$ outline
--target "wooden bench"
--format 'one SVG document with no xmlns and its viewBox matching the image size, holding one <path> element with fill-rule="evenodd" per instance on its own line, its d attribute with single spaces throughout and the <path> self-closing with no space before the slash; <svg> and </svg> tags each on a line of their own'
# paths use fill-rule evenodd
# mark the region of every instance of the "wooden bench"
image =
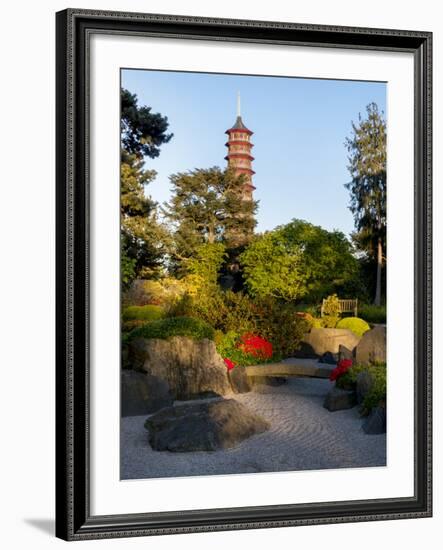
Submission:
<svg viewBox="0 0 443 550">
<path fill-rule="evenodd" d="M 339 302 L 340 313 L 352 313 L 356 318 L 358 315 L 358 299 L 340 299 Z M 325 316 L 324 315 L 324 305 L 326 300 L 323 298 L 321 309 L 321 317 Z"/>
</svg>

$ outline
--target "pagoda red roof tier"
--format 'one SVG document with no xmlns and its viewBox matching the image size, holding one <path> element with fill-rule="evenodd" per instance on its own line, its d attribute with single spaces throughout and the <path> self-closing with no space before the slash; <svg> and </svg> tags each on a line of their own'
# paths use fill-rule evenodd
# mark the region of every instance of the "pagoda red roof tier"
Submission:
<svg viewBox="0 0 443 550">
<path fill-rule="evenodd" d="M 252 161 L 254 160 L 254 157 L 246 153 L 228 153 L 228 154 L 225 158 L 225 160 L 229 160 L 231 158 L 241 158 Z"/>
<path fill-rule="evenodd" d="M 256 172 L 251 169 L 242 167 L 235 167 L 235 171 L 238 173 L 243 173 L 252 175 Z"/>
<path fill-rule="evenodd" d="M 246 145 L 250 147 L 251 149 L 255 145 L 248 141 L 238 140 L 230 140 L 224 144 L 228 147 L 231 145 Z"/>
</svg>

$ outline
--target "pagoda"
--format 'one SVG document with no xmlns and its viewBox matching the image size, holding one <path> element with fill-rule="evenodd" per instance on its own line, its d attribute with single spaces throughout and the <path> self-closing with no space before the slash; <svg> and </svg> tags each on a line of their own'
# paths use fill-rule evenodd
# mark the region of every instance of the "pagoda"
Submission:
<svg viewBox="0 0 443 550">
<path fill-rule="evenodd" d="M 253 192 L 255 188 L 252 182 L 252 177 L 255 173 L 252 168 L 252 162 L 254 158 L 251 154 L 251 150 L 253 146 L 250 140 L 253 132 L 246 127 L 242 119 L 240 109 L 240 94 L 238 94 L 237 101 L 237 117 L 234 125 L 225 132 L 228 136 L 228 142 L 225 144 L 228 148 L 228 152 L 225 158 L 228 162 L 228 166 L 234 170 L 235 177 L 244 174 L 244 183 L 242 191 L 242 196 L 244 200 L 252 200 L 253 196 Z"/>
</svg>

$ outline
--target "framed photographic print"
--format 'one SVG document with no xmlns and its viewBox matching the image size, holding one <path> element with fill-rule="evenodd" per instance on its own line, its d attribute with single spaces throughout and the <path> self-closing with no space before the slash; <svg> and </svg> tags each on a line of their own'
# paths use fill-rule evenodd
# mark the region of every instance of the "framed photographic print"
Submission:
<svg viewBox="0 0 443 550">
<path fill-rule="evenodd" d="M 428 517 L 431 513 L 431 33 L 72 9 L 57 13 L 57 354 L 56 534 L 66 540 Z"/>
</svg>

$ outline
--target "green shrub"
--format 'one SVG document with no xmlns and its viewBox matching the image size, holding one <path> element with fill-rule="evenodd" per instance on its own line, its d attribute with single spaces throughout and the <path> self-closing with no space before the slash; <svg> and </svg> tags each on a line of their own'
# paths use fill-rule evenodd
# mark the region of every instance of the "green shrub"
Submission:
<svg viewBox="0 0 443 550">
<path fill-rule="evenodd" d="M 340 304 L 339 299 L 336 294 L 328 296 L 325 300 L 323 304 L 323 316 L 329 316 L 335 318 L 340 317 Z"/>
<path fill-rule="evenodd" d="M 324 328 L 335 328 L 340 319 L 340 317 L 329 315 L 325 315 L 325 316 L 321 318 L 321 326 Z"/>
<path fill-rule="evenodd" d="M 360 318 L 356 317 L 347 317 L 342 319 L 337 323 L 336 328 L 344 329 L 348 329 L 352 331 L 356 335 L 359 337 L 363 336 L 364 333 L 371 329 L 367 322 Z"/>
<path fill-rule="evenodd" d="M 350 390 L 355 390 L 356 384 L 357 375 L 364 370 L 368 369 L 369 367 L 362 365 L 355 365 L 350 368 L 342 375 L 336 380 L 336 386 L 341 389 Z"/>
<path fill-rule="evenodd" d="M 150 322 L 141 327 L 135 329 L 128 334 L 128 339 L 132 339 L 137 337 L 166 339 L 175 336 L 185 336 L 196 340 L 207 339 L 214 339 L 214 329 L 202 320 L 188 317 L 174 317 Z"/>
<path fill-rule="evenodd" d="M 242 334 L 250 332 L 253 333 L 257 331 L 257 309 L 254 303 L 249 296 L 241 292 L 235 293 L 231 291 L 223 291 L 219 289 L 205 289 L 197 295 L 192 297 L 184 297 L 167 314 L 173 315 L 180 314 L 204 320 L 207 323 L 215 329 L 220 330 L 225 333 L 232 331 Z"/>
<path fill-rule="evenodd" d="M 373 384 L 370 390 L 364 398 L 360 411 L 362 415 L 368 415 L 372 409 L 380 404 L 386 402 L 386 383 L 387 377 L 386 364 L 380 364 L 371 366 L 363 365 L 354 365 L 344 374 L 337 379 L 336 386 L 342 389 L 349 390 L 355 390 L 356 386 L 357 375 L 363 371 L 369 371 L 373 379 Z"/>
<path fill-rule="evenodd" d="M 239 336 L 249 333 L 260 336 L 272 343 L 276 357 L 284 357 L 292 355 L 298 348 L 303 335 L 309 331 L 309 323 L 296 314 L 296 308 L 290 304 L 286 304 L 274 299 L 254 300 L 243 292 L 238 292 L 215 290 L 203 290 L 199 295 L 191 297 L 184 297 L 168 311 L 168 316 L 182 315 L 202 320 L 214 329 L 224 334 L 234 333 Z"/>
<path fill-rule="evenodd" d="M 359 313 L 360 317 L 369 323 L 382 324 L 386 324 L 386 306 L 363 305 L 359 307 Z"/>
<path fill-rule="evenodd" d="M 387 376 L 386 365 L 379 365 L 370 367 L 373 378 L 373 384 L 370 390 L 365 397 L 362 406 L 362 414 L 368 415 L 372 409 L 382 403 L 386 403 L 386 396 Z"/>
<path fill-rule="evenodd" d="M 219 330 L 216 330 L 214 338 L 217 350 L 218 353 L 224 358 L 226 357 L 231 358 L 230 354 L 235 347 L 239 340 L 239 334 L 234 331 L 230 331 L 226 334 Z"/>
<path fill-rule="evenodd" d="M 300 312 L 297 306 L 297 311 L 296 313 L 297 317 L 301 318 L 302 319 L 306 322 L 308 330 L 310 330 L 313 328 L 323 328 L 323 323 L 321 318 L 313 317 L 310 313 L 306 312 Z"/>
<path fill-rule="evenodd" d="M 190 294 L 186 293 L 179 298 L 175 301 L 170 303 L 166 310 L 166 317 L 192 317 L 194 309 L 194 299 Z"/>
<path fill-rule="evenodd" d="M 122 311 L 122 320 L 125 321 L 139 320 L 142 321 L 154 321 L 160 319 L 164 316 L 164 312 L 161 306 L 155 305 L 150 305 L 138 306 L 135 305 L 126 307 Z"/>
<path fill-rule="evenodd" d="M 224 331 L 235 331 L 242 335 L 246 333 L 258 333 L 263 336 L 259 330 L 259 310 L 256 303 L 246 294 L 242 292 L 238 292 L 224 291 L 223 308 L 219 313 L 220 325 L 224 327 Z"/>
<path fill-rule="evenodd" d="M 256 308 L 258 334 L 272 343 L 274 351 L 275 357 L 289 357 L 300 347 L 300 343 L 305 333 L 309 332 L 310 326 L 309 321 L 298 315 L 295 306 L 272 299 L 268 299 L 257 303 Z"/>
<path fill-rule="evenodd" d="M 317 318 L 313 317 L 313 318 L 309 320 L 312 329 L 313 328 L 324 328 L 324 326 L 322 318 Z"/>
</svg>

